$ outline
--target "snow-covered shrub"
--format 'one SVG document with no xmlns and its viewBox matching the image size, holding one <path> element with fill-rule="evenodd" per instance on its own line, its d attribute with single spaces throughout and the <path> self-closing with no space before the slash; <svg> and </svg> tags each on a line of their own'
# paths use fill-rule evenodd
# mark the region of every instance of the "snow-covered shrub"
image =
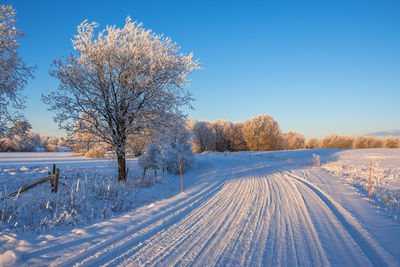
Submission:
<svg viewBox="0 0 400 267">
<path fill-rule="evenodd" d="M 179 158 L 181 159 L 181 163 L 182 173 L 193 167 L 195 163 L 194 155 L 193 155 L 190 144 L 181 140 L 175 141 L 171 140 L 171 142 L 161 151 L 163 166 L 169 173 L 176 174 L 180 173 L 179 162 Z"/>
<path fill-rule="evenodd" d="M 139 158 L 139 166 L 143 168 L 147 168 L 155 170 L 159 169 L 174 174 L 179 174 L 180 171 L 179 166 L 179 156 L 181 159 L 182 172 L 184 172 L 195 165 L 195 161 L 190 142 L 190 135 L 185 126 L 185 121 L 179 120 L 172 125 L 164 130 L 153 143 L 148 146 L 146 153 Z"/>
<path fill-rule="evenodd" d="M 320 167 L 321 165 L 320 160 L 320 156 L 316 154 L 311 155 L 313 156 L 313 166 L 316 167 Z"/>
<path fill-rule="evenodd" d="M 100 147 L 93 147 L 95 148 L 91 148 L 88 152 L 86 152 L 84 156 L 87 158 L 104 158 L 106 153 L 106 150 L 104 148 Z"/>
<path fill-rule="evenodd" d="M 141 155 L 138 160 L 138 164 L 142 169 L 146 169 L 159 170 L 162 165 L 162 161 L 160 148 L 158 144 L 156 143 L 151 143 L 147 148 L 145 154 Z"/>
</svg>

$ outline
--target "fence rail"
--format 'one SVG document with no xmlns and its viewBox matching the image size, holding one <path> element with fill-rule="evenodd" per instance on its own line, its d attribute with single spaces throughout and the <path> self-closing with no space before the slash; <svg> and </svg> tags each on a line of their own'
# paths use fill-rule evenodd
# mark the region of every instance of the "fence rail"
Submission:
<svg viewBox="0 0 400 267">
<path fill-rule="evenodd" d="M 44 178 L 43 178 L 36 182 L 30 185 L 22 187 L 17 191 L 10 194 L 1 198 L 0 201 L 2 201 L 11 197 L 18 196 L 19 194 L 29 190 L 30 189 L 48 181 L 50 182 L 50 186 L 51 192 L 56 193 L 57 193 L 58 189 L 60 171 L 57 167 L 56 169 L 56 164 L 53 164 L 53 168 L 52 173 L 48 171 L 48 176 Z"/>
</svg>

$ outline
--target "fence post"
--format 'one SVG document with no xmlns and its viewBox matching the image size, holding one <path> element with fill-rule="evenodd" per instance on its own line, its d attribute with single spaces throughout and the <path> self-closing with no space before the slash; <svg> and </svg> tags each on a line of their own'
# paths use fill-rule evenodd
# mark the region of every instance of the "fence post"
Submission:
<svg viewBox="0 0 400 267">
<path fill-rule="evenodd" d="M 372 160 L 370 160 L 370 166 L 369 177 L 368 192 L 368 198 L 370 202 L 370 190 L 371 178 L 372 164 Z"/>
<path fill-rule="evenodd" d="M 54 187 L 52 191 L 55 193 L 57 193 L 58 190 L 59 178 L 60 171 L 59 168 L 56 168 L 54 182 Z"/>
</svg>

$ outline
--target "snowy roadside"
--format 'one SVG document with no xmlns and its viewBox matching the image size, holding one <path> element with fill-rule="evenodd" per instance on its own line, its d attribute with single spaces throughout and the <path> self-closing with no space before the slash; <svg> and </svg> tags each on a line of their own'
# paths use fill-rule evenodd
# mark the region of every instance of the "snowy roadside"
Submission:
<svg viewBox="0 0 400 267">
<path fill-rule="evenodd" d="M 4 197 L 13 192 L 17 191 L 23 186 L 31 184 L 47 176 L 47 172 L 51 169 L 53 162 L 61 170 L 60 183 L 58 193 L 51 193 L 48 182 L 44 183 L 14 197 L 0 201 L 0 232 L 19 231 L 31 231 L 40 233 L 55 229 L 75 227 L 92 223 L 120 215 L 133 209 L 160 199 L 170 197 L 178 192 L 177 180 L 174 175 L 165 175 L 159 174 L 156 178 L 151 171 L 146 175 L 144 187 L 142 183 L 142 171 L 138 168 L 136 159 L 131 159 L 127 162 L 129 169 L 129 178 L 126 185 L 116 182 L 116 162 L 112 159 L 89 159 L 70 153 L 0 153 L 0 198 Z"/>
<path fill-rule="evenodd" d="M 343 182 L 350 184 L 356 188 L 360 194 L 364 197 L 368 196 L 369 173 L 370 169 L 370 161 L 372 161 L 372 170 L 370 192 L 370 197 L 373 203 L 379 208 L 384 210 L 396 221 L 400 215 L 400 149 L 360 149 L 358 150 L 347 150 L 341 151 L 335 154 L 335 159 L 326 163 L 321 166 L 322 169 L 328 171 L 338 177 Z"/>
</svg>

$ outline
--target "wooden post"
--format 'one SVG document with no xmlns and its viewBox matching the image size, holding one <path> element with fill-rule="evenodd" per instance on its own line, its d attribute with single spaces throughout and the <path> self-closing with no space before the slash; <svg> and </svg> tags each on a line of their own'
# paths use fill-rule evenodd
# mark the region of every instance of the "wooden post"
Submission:
<svg viewBox="0 0 400 267">
<path fill-rule="evenodd" d="M 58 190 L 59 178 L 60 171 L 59 168 L 57 168 L 55 173 L 54 184 L 54 188 L 53 186 L 52 192 L 57 193 Z"/>
<path fill-rule="evenodd" d="M 179 157 L 179 165 L 180 169 L 181 183 L 181 188 L 183 194 L 183 185 L 182 176 L 181 161 L 180 154 Z"/>
<path fill-rule="evenodd" d="M 56 164 L 53 164 L 52 173 L 54 176 L 56 173 Z"/>
<path fill-rule="evenodd" d="M 370 160 L 370 168 L 369 177 L 368 192 L 368 198 L 370 202 L 370 189 L 371 179 L 372 165 L 372 160 Z"/>
<path fill-rule="evenodd" d="M 53 178 L 53 176 L 50 171 L 48 173 L 49 183 L 51 190 L 54 186 L 52 176 Z"/>
</svg>

